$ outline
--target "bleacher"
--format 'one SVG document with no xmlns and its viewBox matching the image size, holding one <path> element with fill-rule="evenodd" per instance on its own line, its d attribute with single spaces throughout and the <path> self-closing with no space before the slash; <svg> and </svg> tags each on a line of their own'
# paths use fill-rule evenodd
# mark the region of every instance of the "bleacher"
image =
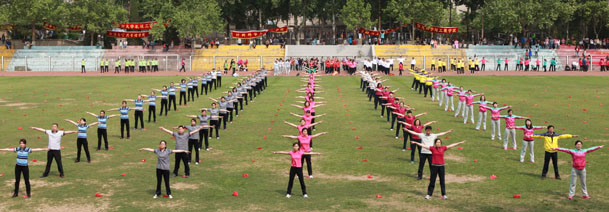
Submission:
<svg viewBox="0 0 609 212">
<path fill-rule="evenodd" d="M 559 49 L 556 50 L 557 54 L 562 62 L 564 63 L 562 64 L 571 64 L 574 60 L 578 61 L 580 59 L 579 58 L 576 51 L 575 50 L 575 46 L 569 45 L 561 45 Z M 587 49 L 586 52 L 586 56 L 589 56 L 588 55 L 592 57 L 592 69 L 594 70 L 598 70 L 600 69 L 599 64 L 601 58 L 605 58 L 609 56 L 609 50 L 607 49 Z M 583 50 L 579 50 L 579 56 L 583 55 Z"/>
<path fill-rule="evenodd" d="M 375 51 L 375 56 L 381 58 L 398 58 L 402 57 L 405 58 L 404 66 L 409 68 L 411 59 L 414 58 L 417 62 L 417 66 L 420 67 L 424 64 L 426 64 L 426 69 L 430 68 L 432 59 L 436 60 L 441 59 L 445 61 L 449 58 L 464 58 L 466 53 L 462 50 L 456 49 L 452 49 L 450 45 L 440 45 L 439 44 L 437 48 L 433 48 L 429 45 L 374 45 Z M 398 61 L 394 60 L 394 67 L 398 65 Z"/>
<path fill-rule="evenodd" d="M 507 58 L 509 61 L 509 70 L 514 70 L 516 66 L 517 58 L 525 58 L 526 49 L 516 48 L 512 46 L 506 45 L 470 45 L 468 49 L 465 50 L 468 58 L 472 58 L 476 57 L 481 58 L 483 57 L 489 61 L 487 66 L 487 70 L 495 70 L 496 64 L 496 60 L 499 59 L 501 60 L 501 67 L 503 70 L 504 64 L 504 60 Z M 563 67 L 564 62 L 559 59 L 558 55 L 555 50 L 549 49 L 540 49 L 536 58 L 534 51 L 532 54 L 531 66 L 538 57 L 540 61 L 540 65 L 543 65 L 543 60 L 546 59 L 548 68 L 549 68 L 551 59 L 556 57 L 557 61 L 556 70 L 564 70 L 564 65 Z"/>
<path fill-rule="evenodd" d="M 12 59 L 15 52 L 15 50 L 13 49 L 6 49 L 5 45 L 0 48 L 0 58 L 4 59 L 3 60 L 3 64 L 2 71 L 6 71 Z"/>
<path fill-rule="evenodd" d="M 262 65 L 268 69 L 272 69 L 274 60 L 277 58 L 283 58 L 285 55 L 285 50 L 278 45 L 271 45 L 267 48 L 263 45 L 258 45 L 255 49 L 251 49 L 246 45 L 239 46 L 231 45 L 222 45 L 218 48 L 204 49 L 199 49 L 195 50 L 192 63 L 193 71 L 208 71 L 214 68 L 223 71 L 224 61 L 230 62 L 231 58 L 235 60 L 235 63 L 239 59 L 244 60 L 242 61 L 248 60 L 248 69 L 251 71 L 256 70 L 261 68 L 261 59 L 262 61 Z"/>
<path fill-rule="evenodd" d="M 126 49 L 117 48 L 104 50 L 103 58 L 110 60 L 109 64 L 110 67 L 114 67 L 114 62 L 118 59 L 124 60 L 125 58 L 130 59 L 134 59 L 136 62 L 140 59 L 147 59 L 145 60 L 157 59 L 159 62 L 159 71 L 166 71 L 164 70 L 173 71 L 178 70 L 180 66 L 181 59 L 183 58 L 187 61 L 186 69 L 190 71 L 188 64 L 192 53 L 192 49 L 178 48 L 171 49 L 165 53 L 160 45 L 154 49 L 148 48 L 143 48 L 140 46 L 127 46 Z"/>
<path fill-rule="evenodd" d="M 81 68 L 81 60 L 85 58 L 85 65 L 88 71 L 94 70 L 98 67 L 99 59 L 103 54 L 103 50 L 93 46 L 34 46 L 30 49 L 22 49 L 16 50 L 6 70 L 9 71 L 79 71 Z"/>
</svg>

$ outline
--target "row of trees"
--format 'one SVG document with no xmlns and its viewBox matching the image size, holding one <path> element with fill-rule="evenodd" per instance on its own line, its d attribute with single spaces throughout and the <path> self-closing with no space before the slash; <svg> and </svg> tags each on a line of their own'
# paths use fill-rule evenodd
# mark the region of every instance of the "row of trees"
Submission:
<svg viewBox="0 0 609 212">
<path fill-rule="evenodd" d="M 318 28 L 327 28 L 336 39 L 338 25 L 345 24 L 348 33 L 360 27 L 388 29 L 405 24 L 411 24 L 408 28 L 412 40 L 415 31 L 413 23 L 418 22 L 428 25 L 460 27 L 460 32 L 457 36 L 469 37 L 473 35 L 493 38 L 508 34 L 525 35 L 529 33 L 537 33 L 541 36 L 560 37 L 601 37 L 609 35 L 609 4 L 607 0 L 164 0 L 75 0 L 71 1 L 55 0 L 0 0 L 0 23 L 12 24 L 22 34 L 31 33 L 33 40 L 36 29 L 42 29 L 42 23 L 46 21 L 54 25 L 66 27 L 80 25 L 89 33 L 92 45 L 96 34 L 101 34 L 112 27 L 112 23 L 121 22 L 156 21 L 160 23 L 171 20 L 170 25 L 157 24 L 150 30 L 153 40 L 164 40 L 170 34 L 183 38 L 203 37 L 215 32 L 228 36 L 232 27 L 239 30 L 267 28 L 280 22 L 289 22 L 294 28 L 295 37 L 300 37 L 307 25 L 312 24 Z"/>
</svg>

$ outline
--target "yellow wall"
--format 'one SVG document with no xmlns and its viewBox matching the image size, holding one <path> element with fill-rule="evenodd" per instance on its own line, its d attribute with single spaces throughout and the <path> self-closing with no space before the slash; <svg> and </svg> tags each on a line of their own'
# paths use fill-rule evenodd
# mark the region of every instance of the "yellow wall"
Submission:
<svg viewBox="0 0 609 212">
<path fill-rule="evenodd" d="M 438 45 L 438 48 L 433 48 L 429 45 L 374 45 L 376 57 L 383 58 L 395 58 L 402 57 L 406 58 L 404 66 L 409 68 L 411 59 L 414 57 L 417 62 L 417 66 L 420 68 L 423 64 L 423 57 L 426 61 L 426 69 L 430 68 L 431 59 L 434 58 L 436 59 L 441 58 L 445 63 L 447 58 L 447 57 L 454 58 L 465 58 L 466 54 L 464 50 L 458 49 L 452 49 L 450 45 Z M 394 66 L 399 65 L 397 61 L 398 60 L 394 60 Z"/>
<path fill-rule="evenodd" d="M 15 50 L 13 49 L 7 49 L 3 46 L 4 47 L 0 49 L 0 57 L 4 57 L 4 66 L 2 67 L 2 71 L 5 71 L 9 65 L 10 62 L 15 52 Z"/>
<path fill-rule="evenodd" d="M 281 49 L 279 45 L 271 45 L 267 48 L 263 45 L 259 45 L 254 49 L 250 49 L 248 45 L 238 46 L 234 45 L 228 46 L 221 46 L 217 49 L 196 49 L 193 58 L 193 71 L 208 71 L 214 68 L 213 59 L 214 55 L 216 57 L 215 62 L 215 68 L 222 70 L 224 65 L 224 61 L 226 60 L 230 63 L 231 58 L 237 61 L 237 57 L 243 60 L 248 59 L 248 69 L 251 71 L 256 70 L 261 68 L 260 63 L 260 56 L 262 56 L 263 66 L 268 69 L 272 69 L 273 65 L 273 61 L 277 58 L 283 58 L 285 55 L 285 49 Z"/>
</svg>

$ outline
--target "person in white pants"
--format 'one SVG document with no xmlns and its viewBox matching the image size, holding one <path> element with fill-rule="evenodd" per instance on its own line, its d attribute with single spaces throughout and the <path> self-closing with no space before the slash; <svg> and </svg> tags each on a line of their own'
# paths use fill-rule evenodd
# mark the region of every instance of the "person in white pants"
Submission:
<svg viewBox="0 0 609 212">
<path fill-rule="evenodd" d="M 445 100 L 446 100 L 445 105 L 445 111 L 447 111 L 450 104 L 451 110 L 455 111 L 454 110 L 453 92 L 453 90 L 459 87 L 453 86 L 449 83 L 448 83 L 449 85 L 440 91 L 445 91 L 446 95 Z"/>
<path fill-rule="evenodd" d="M 505 125 L 506 123 L 505 132 L 504 145 L 504 150 L 508 150 L 507 146 L 509 142 L 508 141 L 511 136 L 513 143 L 513 149 L 511 150 L 517 150 L 517 145 L 515 135 L 516 135 L 515 130 L 515 119 L 524 119 L 524 117 L 513 115 L 513 113 L 511 109 L 508 110 L 508 115 L 501 115 L 500 118 L 505 119 Z"/>
<path fill-rule="evenodd" d="M 479 101 L 476 101 L 471 104 L 479 104 L 479 116 L 478 121 L 476 126 L 476 130 L 480 130 L 481 125 L 483 126 L 483 130 L 487 131 L 486 130 L 487 112 L 486 104 L 490 104 L 493 102 L 486 101 L 486 99 L 484 95 L 481 95 Z"/>
<path fill-rule="evenodd" d="M 499 108 L 497 102 L 493 102 L 493 107 L 484 106 L 486 109 L 491 110 L 491 123 L 492 127 L 491 136 L 491 140 L 494 140 L 495 138 L 496 133 L 497 131 L 498 139 L 501 140 L 500 123 L 500 112 L 503 110 L 510 108 L 512 106 L 507 106 Z"/>
<path fill-rule="evenodd" d="M 457 92 L 457 96 L 459 96 L 459 100 L 458 104 L 457 109 L 454 116 L 457 117 L 460 112 L 462 117 L 465 115 L 465 99 L 466 101 L 465 95 L 467 92 L 463 90 L 463 87 L 459 87 L 459 90 L 455 91 Z"/>
<path fill-rule="evenodd" d="M 442 105 L 446 97 L 446 90 L 441 90 L 445 88 L 450 85 L 447 83 L 445 79 L 443 79 L 441 83 L 439 83 L 440 86 L 438 90 L 438 94 L 439 92 L 440 94 L 438 98 L 440 99 L 439 104 L 439 106 L 443 106 Z"/>
<path fill-rule="evenodd" d="M 440 82 L 442 82 L 440 79 L 439 81 L 437 75 L 433 80 L 429 80 L 431 83 L 432 81 L 432 102 L 437 101 L 435 100 L 440 101 L 440 91 L 439 93 L 440 86 Z"/>
<path fill-rule="evenodd" d="M 463 112 L 464 110 L 464 124 L 466 124 L 467 123 L 468 115 L 471 120 L 472 124 L 476 122 L 474 122 L 473 107 L 473 100 L 475 97 L 483 95 L 483 93 L 479 94 L 474 94 L 473 95 L 472 90 L 468 90 L 466 95 L 464 95 L 465 98 Z"/>
<path fill-rule="evenodd" d="M 525 125 L 523 126 L 519 126 L 515 127 L 515 129 L 524 130 L 523 145 L 520 156 L 520 163 L 524 162 L 525 157 L 527 149 L 527 146 L 530 150 L 530 162 L 534 164 L 534 138 L 530 136 L 534 135 L 534 130 L 539 129 L 543 129 L 547 127 L 545 126 L 534 126 L 533 127 L 532 122 L 529 118 L 525 120 Z"/>
</svg>

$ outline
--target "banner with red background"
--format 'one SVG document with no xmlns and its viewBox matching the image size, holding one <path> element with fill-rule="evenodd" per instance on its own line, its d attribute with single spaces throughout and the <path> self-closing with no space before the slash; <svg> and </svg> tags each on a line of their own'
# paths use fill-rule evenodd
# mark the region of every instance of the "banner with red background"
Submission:
<svg viewBox="0 0 609 212">
<path fill-rule="evenodd" d="M 456 27 L 440 27 L 432 26 L 428 27 L 422 24 L 418 23 L 416 23 L 415 26 L 418 29 L 424 31 L 435 33 L 441 33 L 445 34 L 456 33 L 458 32 L 458 28 Z"/>
<path fill-rule="evenodd" d="M 264 30 L 243 31 L 235 31 L 231 32 L 233 38 L 244 39 L 248 39 L 261 37 L 262 36 L 269 32 L 281 33 L 285 33 L 289 30 L 287 26 L 285 27 L 275 28 Z"/>
<path fill-rule="evenodd" d="M 129 23 L 123 23 L 117 24 L 119 23 L 115 23 L 113 24 L 117 27 L 116 28 L 126 29 L 139 30 L 144 30 L 151 29 L 154 24 L 159 23 L 156 21 L 149 21 L 151 22 L 147 22 Z M 164 24 L 165 27 L 167 27 L 170 21 L 169 18 Z"/>
<path fill-rule="evenodd" d="M 43 27 L 48 30 L 55 30 L 58 28 L 54 25 L 52 25 L 46 22 L 46 21 L 44 22 L 43 23 Z"/>
<path fill-rule="evenodd" d="M 357 31 L 363 34 L 375 36 L 380 36 L 381 33 L 388 34 L 386 33 L 390 33 L 396 31 L 401 28 L 406 26 L 409 24 L 404 24 L 406 25 L 399 26 L 391 29 L 379 31 L 377 30 L 367 30 L 363 28 L 361 28 Z"/>
<path fill-rule="evenodd" d="M 137 32 L 124 32 L 114 31 L 108 30 L 106 34 L 106 35 L 110 37 L 125 38 L 140 38 L 147 37 L 149 36 L 149 32 L 146 31 L 146 32 L 141 31 Z"/>
</svg>

